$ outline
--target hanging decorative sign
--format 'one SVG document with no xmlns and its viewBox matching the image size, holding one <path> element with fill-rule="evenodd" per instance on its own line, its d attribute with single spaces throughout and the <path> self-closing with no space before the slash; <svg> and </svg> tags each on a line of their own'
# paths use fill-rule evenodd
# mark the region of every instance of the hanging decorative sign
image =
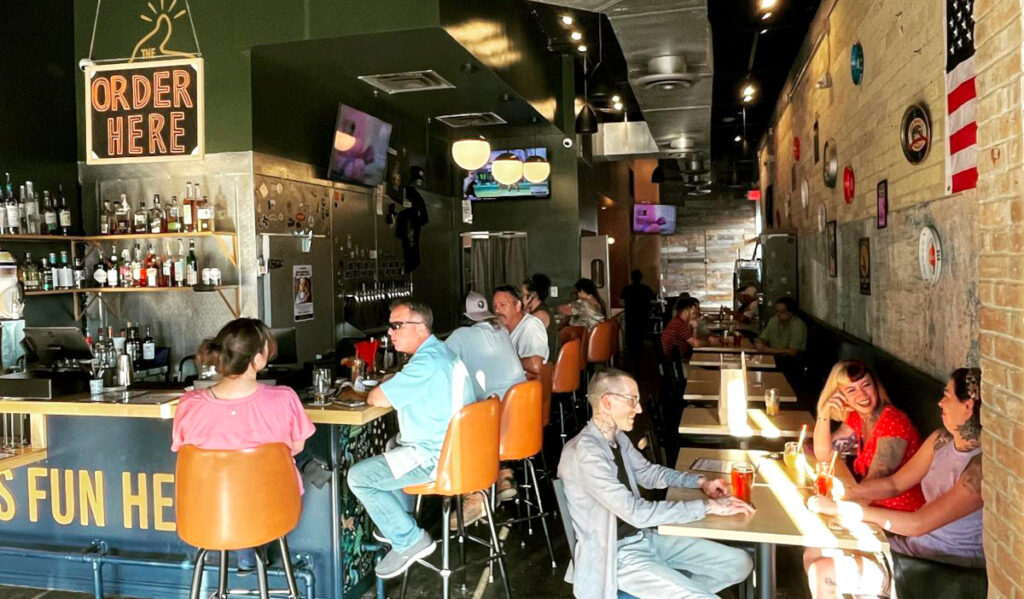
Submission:
<svg viewBox="0 0 1024 599">
<path fill-rule="evenodd" d="M 793 155 L 795 161 L 799 161 L 801 156 L 801 146 L 799 137 L 794 136 L 793 143 Z"/>
<path fill-rule="evenodd" d="M 855 195 L 855 178 L 853 169 L 848 165 L 844 167 L 843 176 L 843 189 L 844 199 L 847 204 L 852 203 Z"/>
<path fill-rule="evenodd" d="M 826 226 L 827 220 L 827 211 L 824 202 L 819 203 L 818 218 L 818 228 L 819 232 L 824 232 Z"/>
<path fill-rule="evenodd" d="M 803 179 L 801 182 L 800 190 L 801 204 L 803 209 L 807 210 L 809 206 L 809 186 L 807 180 Z"/>
<path fill-rule="evenodd" d="M 937 282 L 941 275 L 942 255 L 941 243 L 937 232 L 931 227 L 923 227 L 919 237 L 919 262 L 922 278 L 928 285 L 933 285 Z"/>
<path fill-rule="evenodd" d="M 908 107 L 904 114 L 900 131 L 901 135 L 901 144 L 903 152 L 908 161 L 914 164 L 920 163 L 927 155 L 931 145 L 932 137 L 932 130 L 929 113 L 925 104 L 916 104 Z"/>
<path fill-rule="evenodd" d="M 851 72 L 852 80 L 855 85 L 861 84 L 864 68 L 864 54 L 862 46 L 858 41 L 852 46 L 850 59 L 851 65 Z"/>
<path fill-rule="evenodd" d="M 870 238 L 859 238 L 858 247 L 858 256 L 860 287 L 860 293 L 863 295 L 871 295 L 871 271 L 870 248 Z"/>
<path fill-rule="evenodd" d="M 882 180 L 877 185 L 876 189 L 877 211 L 877 228 L 882 229 L 887 227 L 888 203 L 887 180 Z"/>
<path fill-rule="evenodd" d="M 205 145 L 204 124 L 204 83 L 202 58 L 183 59 L 97 65 L 91 64 L 85 68 L 86 103 L 85 108 L 86 143 L 86 163 L 90 164 L 198 160 L 203 158 Z"/>
<path fill-rule="evenodd" d="M 830 188 L 835 188 L 838 175 L 838 160 L 837 156 L 836 143 L 834 139 L 828 139 L 824 146 L 823 159 L 823 179 L 826 186 Z"/>
</svg>

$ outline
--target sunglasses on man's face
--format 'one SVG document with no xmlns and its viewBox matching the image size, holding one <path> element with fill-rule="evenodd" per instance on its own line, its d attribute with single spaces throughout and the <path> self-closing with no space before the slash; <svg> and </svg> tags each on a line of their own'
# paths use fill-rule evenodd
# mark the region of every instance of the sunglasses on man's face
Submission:
<svg viewBox="0 0 1024 599">
<path fill-rule="evenodd" d="M 420 321 L 389 321 L 388 326 L 391 330 L 396 331 L 400 330 L 403 326 L 407 325 L 424 324 L 424 322 Z"/>
</svg>

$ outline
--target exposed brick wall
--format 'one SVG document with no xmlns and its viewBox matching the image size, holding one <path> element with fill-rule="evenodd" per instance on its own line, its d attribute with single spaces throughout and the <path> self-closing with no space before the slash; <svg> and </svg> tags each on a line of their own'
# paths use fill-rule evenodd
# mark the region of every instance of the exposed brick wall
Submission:
<svg viewBox="0 0 1024 599">
<path fill-rule="evenodd" d="M 1022 0 L 975 0 L 979 144 L 978 224 L 980 237 L 979 286 L 980 302 L 979 321 L 983 375 L 983 433 L 985 522 L 985 548 L 988 565 L 990 599 L 1024 599 L 1024 465 L 1024 281 L 1024 206 L 1022 144 L 1024 137 L 1021 118 L 1022 38 Z"/>
<path fill-rule="evenodd" d="M 798 232 L 799 278 L 800 307 L 814 316 L 883 349 L 942 380 L 952 368 L 979 363 L 977 339 L 978 269 L 977 194 L 973 191 L 952 196 L 944 193 L 944 31 L 942 25 L 943 0 L 863 0 L 837 2 L 830 16 L 824 13 L 831 2 L 823 2 L 812 33 L 829 30 L 790 100 L 780 97 L 774 133 L 760 156 L 762 186 L 773 185 L 776 210 L 782 215 L 782 225 Z M 906 107 L 919 101 L 929 105 L 934 131 L 932 150 L 922 163 L 913 166 L 904 158 L 899 141 L 899 126 Z M 936 286 L 928 287 L 920 276 L 917 249 L 919 233 L 926 224 L 938 230 L 944 251 L 943 274 Z M 823 160 L 815 164 L 812 129 L 817 115 L 821 153 L 828 138 L 837 141 L 840 178 L 835 188 L 825 187 L 822 175 Z M 838 277 L 829 277 L 825 234 L 818 229 L 818 209 L 824 203 L 828 219 L 837 221 Z M 860 294 L 858 240 L 866 236 L 871 242 L 871 295 Z M 865 72 L 861 85 L 853 85 L 850 72 L 850 47 L 859 40 L 865 51 Z M 888 180 L 889 211 L 887 228 L 877 229 L 876 184 Z M 842 169 L 849 164 L 855 172 L 856 194 L 849 205 L 843 200 Z M 807 207 L 801 204 L 800 183 L 806 179 L 810 192 Z M 828 72 L 833 85 L 823 90 L 815 86 Z M 801 158 L 794 161 L 794 136 L 800 138 Z"/>
</svg>

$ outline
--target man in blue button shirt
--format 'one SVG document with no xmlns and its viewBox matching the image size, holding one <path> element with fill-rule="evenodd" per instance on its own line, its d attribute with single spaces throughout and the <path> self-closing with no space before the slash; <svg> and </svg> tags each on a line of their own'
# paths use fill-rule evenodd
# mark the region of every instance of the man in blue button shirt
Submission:
<svg viewBox="0 0 1024 599">
<path fill-rule="evenodd" d="M 377 576 L 384 579 L 400 576 L 415 560 L 431 555 L 437 544 L 425 530 L 421 529 L 409 512 L 409 497 L 401 490 L 407 486 L 435 480 L 437 463 L 450 420 L 464 406 L 475 401 L 473 383 L 464 364 L 447 347 L 431 334 L 432 312 L 427 305 L 414 301 L 401 301 L 392 306 L 389 321 L 389 335 L 396 350 L 413 356 L 400 372 L 371 391 L 366 402 L 371 406 L 392 407 L 396 410 L 400 433 L 395 447 L 378 456 L 359 462 L 349 470 L 348 483 L 352 492 L 362 503 L 383 537 L 390 541 L 392 549 L 375 568 Z"/>
</svg>

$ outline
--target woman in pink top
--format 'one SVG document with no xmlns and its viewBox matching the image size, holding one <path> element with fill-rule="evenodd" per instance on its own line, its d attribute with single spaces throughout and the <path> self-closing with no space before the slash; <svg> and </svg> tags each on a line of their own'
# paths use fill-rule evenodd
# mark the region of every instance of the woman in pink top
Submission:
<svg viewBox="0 0 1024 599">
<path fill-rule="evenodd" d="M 296 393 L 288 387 L 262 385 L 257 382 L 257 374 L 276 353 L 276 344 L 269 328 L 258 319 L 241 318 L 224 325 L 215 338 L 204 341 L 197 355 L 197 363 L 215 366 L 222 379 L 207 389 L 189 391 L 180 399 L 173 424 L 171 450 L 176 451 L 184 445 L 193 445 L 203 449 L 238 450 L 251 448 L 264 444 L 281 442 L 289 446 L 293 455 L 298 454 L 315 430 Z M 255 567 L 255 553 L 240 551 L 239 556 L 239 571 L 250 570 Z M 303 486 L 299 477 L 300 493 Z"/>
</svg>

